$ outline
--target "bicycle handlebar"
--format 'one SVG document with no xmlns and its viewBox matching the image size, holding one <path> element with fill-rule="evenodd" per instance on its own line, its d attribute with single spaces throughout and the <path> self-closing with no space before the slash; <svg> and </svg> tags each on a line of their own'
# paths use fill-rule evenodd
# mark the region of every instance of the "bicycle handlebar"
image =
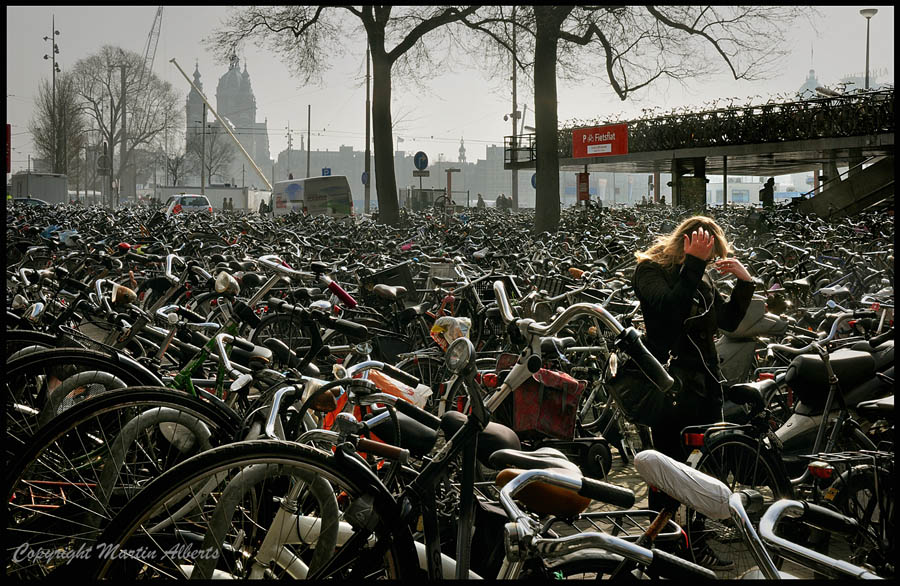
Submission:
<svg viewBox="0 0 900 586">
<path fill-rule="evenodd" d="M 313 274 L 295 270 L 285 265 L 283 261 L 276 255 L 264 255 L 257 260 L 259 262 L 268 268 L 280 274 L 291 277 L 296 277 L 306 279 L 314 279 L 315 275 Z"/>
<path fill-rule="evenodd" d="M 834 339 L 841 325 L 854 318 L 873 317 L 875 313 L 867 310 L 861 311 L 848 311 L 837 315 L 829 333 L 825 338 L 811 342 L 810 344 L 801 348 L 795 348 L 779 344 L 771 344 L 766 347 L 770 350 L 783 352 L 794 355 L 798 355 L 810 352 Z"/>
<path fill-rule="evenodd" d="M 780 550 L 790 552 L 802 558 L 814 567 L 826 569 L 839 576 L 845 576 L 861 579 L 881 579 L 880 577 L 866 569 L 812 550 L 776 535 L 774 529 L 781 519 L 789 513 L 800 513 L 800 519 L 805 520 L 811 524 L 822 526 L 842 532 L 849 530 L 854 521 L 815 504 L 793 500 L 783 499 L 771 505 L 762 516 L 759 525 L 759 534 L 766 544 Z"/>
<path fill-rule="evenodd" d="M 511 521 L 517 526 L 515 539 L 520 542 L 515 546 L 526 545 L 541 557 L 554 558 L 590 548 L 599 548 L 637 562 L 667 577 L 680 577 L 714 579 L 715 575 L 712 571 L 685 560 L 676 560 L 670 555 L 661 554 L 658 550 L 646 548 L 616 536 L 600 532 L 585 532 L 559 538 L 546 538 L 535 534 L 537 528 L 530 519 L 515 503 L 515 495 L 527 485 L 538 481 L 568 489 L 593 498 L 595 494 L 600 500 L 626 507 L 633 506 L 634 494 L 629 490 L 586 478 L 579 479 L 543 470 L 528 470 L 512 480 L 501 489 L 500 502 Z M 624 498 L 627 492 L 631 498 Z"/>
</svg>

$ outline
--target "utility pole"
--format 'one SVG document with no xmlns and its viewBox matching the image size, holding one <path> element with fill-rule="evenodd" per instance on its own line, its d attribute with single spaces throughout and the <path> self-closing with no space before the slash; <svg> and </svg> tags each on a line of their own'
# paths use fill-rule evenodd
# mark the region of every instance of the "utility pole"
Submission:
<svg viewBox="0 0 900 586">
<path fill-rule="evenodd" d="M 57 104 L 55 86 L 56 74 L 59 70 L 55 58 L 59 51 L 56 41 L 59 31 L 55 29 L 55 15 L 53 15 L 51 35 L 43 38 L 44 41 L 51 41 L 51 51 L 50 55 L 45 54 L 43 58 L 52 62 L 52 81 L 51 120 L 53 151 L 53 162 L 52 173 L 58 173 L 59 146 L 59 138 L 57 130 Z"/>
<path fill-rule="evenodd" d="M 308 105 L 308 133 L 306 149 L 307 151 L 307 162 L 306 177 L 309 178 L 310 176 L 310 163 L 311 141 L 311 105 Z"/>
<path fill-rule="evenodd" d="M 202 127 L 201 150 L 201 194 L 205 194 L 205 157 L 206 153 L 205 149 L 206 123 L 206 105 L 204 102 L 202 113 Z"/>
<path fill-rule="evenodd" d="M 513 23 L 512 30 L 512 126 L 512 138 L 511 143 L 512 157 L 514 165 L 511 172 L 512 186 L 511 194 L 512 196 L 512 208 L 517 210 L 519 206 L 518 197 L 517 170 L 515 166 L 518 156 L 517 154 L 516 123 L 518 113 L 517 108 L 516 82 L 517 78 L 516 73 L 516 27 L 515 22 L 516 6 L 512 6 L 512 19 Z"/>
<path fill-rule="evenodd" d="M 365 137 L 366 143 L 364 169 L 367 181 L 364 186 L 364 213 L 370 213 L 370 190 L 371 176 L 370 161 L 371 157 L 370 150 L 370 115 L 371 111 L 370 102 L 370 50 L 367 43 L 366 62 L 367 71 L 366 76 L 366 107 L 365 118 L 366 122 Z"/>
<path fill-rule="evenodd" d="M 121 77 L 121 100 L 122 122 L 122 135 L 120 145 L 120 168 L 117 193 L 116 194 L 116 207 L 119 207 L 119 195 L 121 192 L 126 173 L 127 138 L 126 115 L 126 64 L 123 62 L 120 63 Z"/>
</svg>

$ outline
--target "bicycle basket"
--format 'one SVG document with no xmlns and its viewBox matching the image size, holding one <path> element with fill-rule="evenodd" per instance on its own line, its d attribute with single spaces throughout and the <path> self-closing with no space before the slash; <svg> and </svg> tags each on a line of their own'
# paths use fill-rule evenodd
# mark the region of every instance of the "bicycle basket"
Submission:
<svg viewBox="0 0 900 586">
<path fill-rule="evenodd" d="M 493 283 L 498 280 L 503 281 L 506 289 L 507 296 L 511 302 L 522 297 L 519 288 L 516 286 L 515 281 L 511 275 L 497 275 L 485 278 L 475 283 L 474 288 L 481 302 L 486 305 L 495 301 L 495 296 L 493 288 Z"/>
<path fill-rule="evenodd" d="M 549 437 L 570 441 L 574 436 L 576 416 L 580 397 L 586 386 L 586 382 L 577 380 L 563 372 L 541 369 L 513 392 L 513 428 L 522 439 Z"/>
<path fill-rule="evenodd" d="M 454 279 L 459 278 L 452 263 L 429 263 L 429 272 L 425 287 L 430 290 L 435 286 L 431 278 L 436 277 L 443 279 Z"/>
<path fill-rule="evenodd" d="M 555 297 L 563 293 L 573 281 L 558 277 L 545 276 L 541 275 L 536 277 L 532 283 L 537 291 L 547 291 L 548 296 Z"/>
</svg>

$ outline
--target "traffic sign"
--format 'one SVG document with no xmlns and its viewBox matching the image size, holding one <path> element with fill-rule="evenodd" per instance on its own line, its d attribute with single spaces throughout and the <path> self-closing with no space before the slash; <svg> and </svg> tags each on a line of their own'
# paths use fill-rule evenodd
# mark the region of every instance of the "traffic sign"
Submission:
<svg viewBox="0 0 900 586">
<path fill-rule="evenodd" d="M 414 155 L 414 166 L 419 170 L 425 170 L 428 166 L 428 157 L 424 152 L 420 151 Z"/>
<path fill-rule="evenodd" d="M 430 171 L 428 170 L 415 170 L 417 171 L 413 171 L 413 176 L 416 177 L 429 177 L 430 175 Z"/>
<path fill-rule="evenodd" d="M 532 187 L 536 189 L 536 173 L 533 173 L 531 177 L 531 183 Z"/>
<path fill-rule="evenodd" d="M 331 169 L 329 168 L 323 168 L 322 171 L 322 176 L 330 176 L 331 174 Z"/>
<path fill-rule="evenodd" d="M 363 185 L 367 185 L 368 183 L 369 177 L 367 172 L 366 174 L 365 170 L 362 174 L 361 179 Z"/>
</svg>

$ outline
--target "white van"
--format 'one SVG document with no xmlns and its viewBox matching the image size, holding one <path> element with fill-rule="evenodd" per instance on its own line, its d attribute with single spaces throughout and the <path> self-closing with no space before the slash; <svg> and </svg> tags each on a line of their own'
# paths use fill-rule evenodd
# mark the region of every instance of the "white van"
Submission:
<svg viewBox="0 0 900 586">
<path fill-rule="evenodd" d="M 353 215 L 353 207 L 351 190 L 346 176 L 321 176 L 302 179 L 295 179 L 276 182 L 269 203 L 269 213 L 275 216 L 285 215 L 293 211 L 302 211 L 310 215 L 327 215 L 333 217 L 347 217 Z"/>
</svg>

